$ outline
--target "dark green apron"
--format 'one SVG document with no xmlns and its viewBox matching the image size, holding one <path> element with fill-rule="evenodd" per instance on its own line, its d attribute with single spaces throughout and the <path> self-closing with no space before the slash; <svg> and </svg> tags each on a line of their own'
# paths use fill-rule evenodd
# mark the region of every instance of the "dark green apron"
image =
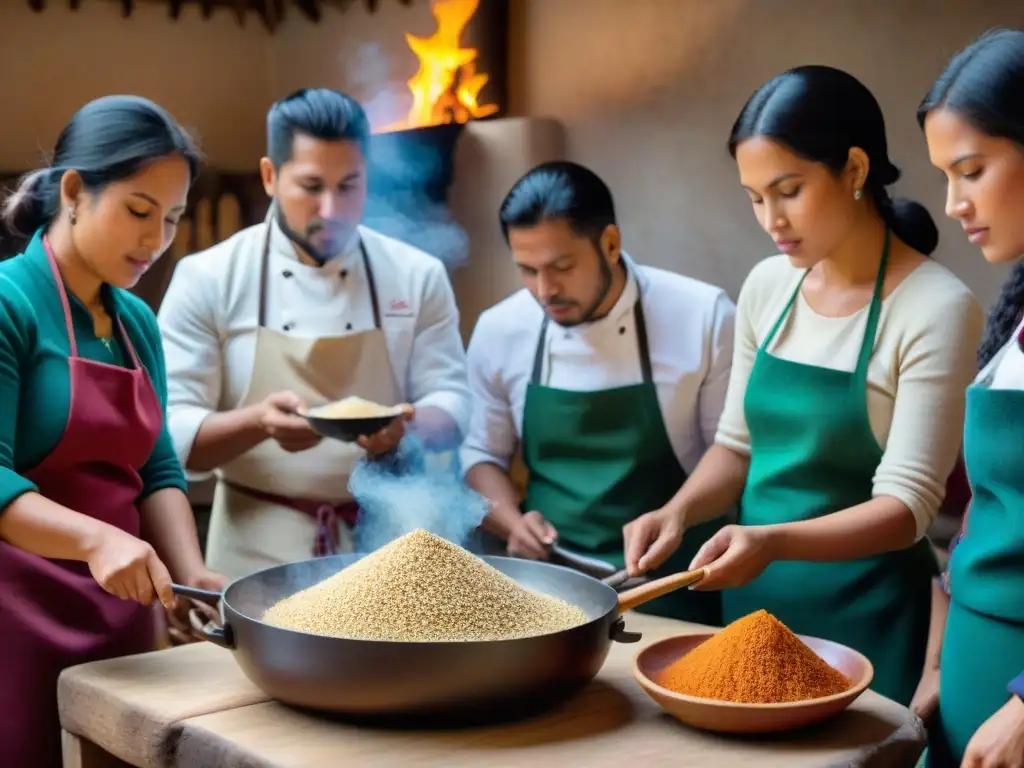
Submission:
<svg viewBox="0 0 1024 768">
<path fill-rule="evenodd" d="M 811 520 L 871 500 L 874 476 L 883 454 L 871 430 L 867 409 L 867 373 L 876 337 L 890 238 L 887 234 L 857 365 L 852 373 L 788 361 L 769 354 L 768 348 L 799 296 L 805 274 L 755 356 L 743 404 L 751 442 L 751 459 L 747 482 L 740 504 L 739 523 L 745 525 L 768 525 Z M 774 562 L 750 585 L 723 593 L 724 617 L 727 623 L 762 608 L 770 611 L 796 633 L 829 639 L 863 652 L 875 665 L 874 690 L 907 706 L 922 673 L 930 615 L 931 579 L 938 569 L 925 538 L 906 550 L 848 562 Z"/>
<path fill-rule="evenodd" d="M 548 317 L 542 325 L 524 408 L 522 448 L 524 462 L 529 472 L 523 510 L 538 510 L 558 531 L 560 544 L 618 567 L 624 567 L 622 527 L 644 513 L 660 508 L 670 500 L 686 479 L 666 432 L 652 374 L 643 309 L 639 298 L 633 307 L 643 383 L 593 392 L 576 392 L 541 385 Z M 717 593 L 682 590 L 647 603 L 641 611 L 715 626 L 721 622 L 721 599 Z M 649 574 L 652 578 L 686 569 L 699 547 L 725 523 L 720 519 L 688 530 L 679 551 L 659 569 Z"/>
<path fill-rule="evenodd" d="M 965 520 L 963 534 L 950 559 L 951 600 L 941 657 L 939 723 L 929 748 L 931 765 L 960 764 L 967 745 L 976 730 L 1010 698 L 1006 686 L 1024 670 L 1024 392 L 1013 390 L 991 390 L 981 383 L 968 387 L 964 437 L 964 459 L 973 494 Z"/>
</svg>

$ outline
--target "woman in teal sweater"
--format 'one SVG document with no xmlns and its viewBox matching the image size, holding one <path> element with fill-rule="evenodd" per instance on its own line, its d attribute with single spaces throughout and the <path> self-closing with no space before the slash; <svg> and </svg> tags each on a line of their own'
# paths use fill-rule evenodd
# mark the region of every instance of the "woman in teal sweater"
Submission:
<svg viewBox="0 0 1024 768">
<path fill-rule="evenodd" d="M 982 369 L 968 390 L 964 434 L 964 459 L 972 496 L 941 583 L 933 598 L 927 665 L 915 699 L 915 710 L 929 719 L 929 767 L 1024 768 L 1024 456 L 1024 154 L 1024 30 L 1003 29 L 982 36 L 952 59 L 923 101 L 918 113 L 932 163 L 947 177 L 946 213 L 959 222 L 987 263 L 1014 266 L 991 313 L 979 354 Z"/>
<path fill-rule="evenodd" d="M 51 166 L 28 176 L 4 207 L 9 228 L 34 235 L 23 254 L 0 264 L 0 657 L 0 765 L 48 768 L 61 762 L 55 686 L 60 671 L 70 665 L 154 649 L 153 600 L 173 605 L 172 581 L 219 589 L 225 580 L 204 567 L 182 472 L 164 424 L 166 384 L 160 336 L 152 311 L 128 291 L 171 243 L 199 162 L 188 135 L 158 106 L 138 97 L 116 96 L 93 101 L 77 112 L 59 136 Z"/>
</svg>

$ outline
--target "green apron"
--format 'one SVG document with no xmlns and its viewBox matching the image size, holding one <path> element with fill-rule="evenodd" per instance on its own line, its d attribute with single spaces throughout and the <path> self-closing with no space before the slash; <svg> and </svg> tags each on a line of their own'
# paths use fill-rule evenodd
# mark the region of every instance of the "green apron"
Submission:
<svg viewBox="0 0 1024 768">
<path fill-rule="evenodd" d="M 964 458 L 973 493 L 961 538 L 952 554 L 949 569 L 951 600 L 941 655 L 939 725 L 929 749 L 932 765 L 959 764 L 973 732 L 1009 700 L 1007 685 L 1024 670 L 1024 452 L 1024 391 L 992 389 L 981 383 L 968 387 L 964 437 Z"/>
<path fill-rule="evenodd" d="M 538 510 L 558 531 L 560 544 L 618 567 L 624 567 L 622 527 L 644 513 L 663 507 L 687 479 L 666 433 L 652 372 L 643 310 L 639 298 L 633 307 L 643 383 L 593 392 L 576 392 L 541 385 L 548 318 L 542 324 L 524 407 L 522 447 L 523 459 L 529 473 L 523 510 Z M 682 590 L 644 604 L 643 612 L 718 626 L 721 620 L 721 598 L 717 593 Z M 681 549 L 659 569 L 648 574 L 653 578 L 686 569 L 699 547 L 725 523 L 720 519 L 688 530 Z"/>
<path fill-rule="evenodd" d="M 867 409 L 867 373 L 878 326 L 890 239 L 887 234 L 857 364 L 853 373 L 788 361 L 769 354 L 768 349 L 799 296 L 805 274 L 758 351 L 747 385 L 744 406 L 751 444 L 751 459 L 746 486 L 740 502 L 739 522 L 743 525 L 771 525 L 815 519 L 871 500 L 874 476 L 883 454 L 871 430 Z M 829 639 L 863 652 L 874 664 L 873 690 L 907 706 L 922 673 L 930 615 L 931 580 L 938 568 L 925 538 L 908 549 L 848 562 L 775 561 L 749 585 L 723 592 L 724 618 L 728 623 L 759 609 L 767 609 L 796 633 Z"/>
</svg>

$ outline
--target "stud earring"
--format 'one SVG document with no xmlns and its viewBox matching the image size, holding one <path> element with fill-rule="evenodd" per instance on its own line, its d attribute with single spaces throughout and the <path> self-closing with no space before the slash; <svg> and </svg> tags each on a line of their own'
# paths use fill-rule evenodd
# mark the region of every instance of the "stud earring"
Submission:
<svg viewBox="0 0 1024 768">
<path fill-rule="evenodd" d="M 862 198 L 863 194 L 861 189 L 857 189 L 854 193 L 854 199 L 858 201 Z"/>
</svg>

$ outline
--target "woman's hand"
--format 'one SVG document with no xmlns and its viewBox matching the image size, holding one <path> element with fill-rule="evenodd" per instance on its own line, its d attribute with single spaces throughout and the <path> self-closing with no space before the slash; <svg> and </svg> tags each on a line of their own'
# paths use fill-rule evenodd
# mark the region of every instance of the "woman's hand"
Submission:
<svg viewBox="0 0 1024 768">
<path fill-rule="evenodd" d="M 182 645 L 203 641 L 202 637 L 198 636 L 192 628 L 189 617 L 189 611 L 195 608 L 206 621 L 216 621 L 218 617 L 216 610 L 210 606 L 181 596 L 176 596 L 174 605 L 166 611 L 167 628 L 172 645 Z M 227 577 L 204 568 L 193 576 L 184 580 L 186 586 L 214 592 L 222 592 L 229 583 Z"/>
<path fill-rule="evenodd" d="M 913 697 L 910 707 L 911 711 L 923 721 L 928 721 L 934 715 L 938 708 L 939 694 L 939 667 L 931 666 L 926 666 Z"/>
<path fill-rule="evenodd" d="M 699 590 L 716 590 L 743 586 L 759 576 L 774 559 L 773 551 L 774 547 L 771 530 L 766 526 L 751 526 L 729 525 L 722 529 L 702 546 L 689 567 L 689 571 L 707 567 L 709 573 L 692 589 Z"/>
<path fill-rule="evenodd" d="M 1024 768 L 1024 703 L 1018 696 L 1012 696 L 1006 704 L 981 725 L 968 744 L 962 764 L 962 768 Z"/>
<path fill-rule="evenodd" d="M 635 578 L 662 565 L 680 546 L 683 538 L 684 528 L 682 517 L 673 507 L 665 506 L 659 509 L 642 515 L 624 526 L 623 535 L 626 567 L 630 576 Z"/>
<path fill-rule="evenodd" d="M 104 525 L 99 530 L 86 550 L 86 561 L 93 577 L 104 590 L 123 599 L 135 600 L 143 605 L 150 605 L 155 597 L 167 608 L 174 603 L 171 576 L 151 545 L 113 526 Z"/>
</svg>

